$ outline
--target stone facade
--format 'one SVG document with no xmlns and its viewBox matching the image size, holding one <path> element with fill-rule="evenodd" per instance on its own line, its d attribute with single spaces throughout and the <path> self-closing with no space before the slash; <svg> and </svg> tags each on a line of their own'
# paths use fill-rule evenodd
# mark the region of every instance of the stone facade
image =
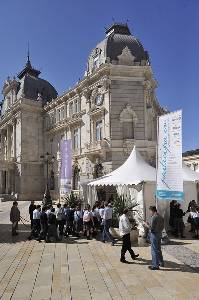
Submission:
<svg viewBox="0 0 199 300">
<path fill-rule="evenodd" d="M 73 173 L 72 188 L 75 190 L 79 189 L 79 184 L 108 173 L 120 166 L 126 160 L 134 145 L 151 164 L 155 165 L 156 133 L 156 124 L 157 116 L 162 114 L 163 110 L 159 105 L 155 95 L 156 84 L 147 54 L 138 40 L 131 35 L 127 25 L 118 24 L 112 26 L 107 32 L 105 40 L 98 44 L 88 57 L 88 66 L 84 77 L 74 87 L 58 97 L 54 97 L 55 92 L 51 90 L 54 99 L 46 98 L 39 92 L 35 99 L 28 98 L 22 91 L 18 99 L 15 91 L 15 100 L 7 105 L 8 94 L 4 93 L 4 97 L 0 127 L 1 138 L 0 193 L 5 194 L 9 193 L 18 194 L 19 199 L 41 199 L 43 194 L 46 180 L 46 170 L 44 162 L 41 157 L 47 153 L 54 158 L 48 169 L 52 196 L 56 199 L 59 197 L 60 143 L 61 139 L 72 139 Z M 29 71 L 25 68 L 20 74 L 20 82 L 27 70 L 31 76 L 39 76 L 31 73 L 31 67 Z M 8 83 L 15 88 L 19 83 L 14 79 Z"/>
</svg>

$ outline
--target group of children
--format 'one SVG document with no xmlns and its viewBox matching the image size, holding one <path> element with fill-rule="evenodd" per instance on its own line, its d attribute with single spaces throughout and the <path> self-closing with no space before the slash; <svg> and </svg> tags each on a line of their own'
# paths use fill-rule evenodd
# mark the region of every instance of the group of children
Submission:
<svg viewBox="0 0 199 300">
<path fill-rule="evenodd" d="M 96 202 L 92 209 L 88 203 L 83 210 L 81 207 L 81 203 L 77 203 L 76 207 L 72 206 L 70 207 L 66 204 L 62 205 L 58 203 L 56 208 L 50 206 L 44 207 L 46 206 L 35 205 L 33 200 L 29 207 L 29 211 L 31 223 L 31 233 L 29 239 L 35 238 L 39 241 L 44 240 L 49 243 L 52 239 L 57 241 L 62 239 L 64 235 L 66 237 L 72 235 L 79 238 L 81 234 L 85 236 L 89 239 L 93 236 L 96 236 L 98 230 L 102 229 L 104 209 L 104 203 Z"/>
</svg>

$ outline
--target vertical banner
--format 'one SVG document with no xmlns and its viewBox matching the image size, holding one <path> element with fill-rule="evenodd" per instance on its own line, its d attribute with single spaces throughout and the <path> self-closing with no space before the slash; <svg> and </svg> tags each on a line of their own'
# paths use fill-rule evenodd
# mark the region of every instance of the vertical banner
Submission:
<svg viewBox="0 0 199 300">
<path fill-rule="evenodd" d="M 158 138 L 158 143 L 157 166 L 157 178 L 156 195 L 158 199 L 163 200 L 177 200 L 182 201 L 184 199 L 183 186 L 182 161 L 182 111 L 180 110 L 175 112 L 164 115 L 159 117 L 159 121 L 158 125 L 159 129 Z"/>
<path fill-rule="evenodd" d="M 62 196 L 71 191 L 71 187 L 72 171 L 72 147 L 71 140 L 61 140 L 60 145 L 61 162 L 60 177 L 60 196 Z"/>
</svg>

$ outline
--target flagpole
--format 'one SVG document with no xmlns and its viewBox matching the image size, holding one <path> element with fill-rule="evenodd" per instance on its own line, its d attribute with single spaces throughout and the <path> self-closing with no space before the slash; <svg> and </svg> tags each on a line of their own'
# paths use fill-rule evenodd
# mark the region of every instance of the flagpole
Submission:
<svg viewBox="0 0 199 300">
<path fill-rule="evenodd" d="M 159 140 L 159 116 L 157 116 L 157 125 L 156 123 L 157 130 L 156 128 L 157 132 L 157 136 L 156 151 L 156 188 L 155 197 L 155 201 L 156 209 L 158 209 L 158 201 L 156 193 L 157 191 L 157 178 L 158 162 L 158 156 Z"/>
</svg>

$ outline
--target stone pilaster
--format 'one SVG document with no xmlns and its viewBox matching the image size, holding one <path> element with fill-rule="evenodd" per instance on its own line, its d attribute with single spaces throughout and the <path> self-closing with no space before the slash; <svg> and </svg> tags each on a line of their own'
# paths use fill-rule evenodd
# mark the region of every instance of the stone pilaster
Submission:
<svg viewBox="0 0 199 300">
<path fill-rule="evenodd" d="M 16 123 L 14 120 L 13 127 L 13 157 L 15 161 L 16 158 Z"/>
</svg>

